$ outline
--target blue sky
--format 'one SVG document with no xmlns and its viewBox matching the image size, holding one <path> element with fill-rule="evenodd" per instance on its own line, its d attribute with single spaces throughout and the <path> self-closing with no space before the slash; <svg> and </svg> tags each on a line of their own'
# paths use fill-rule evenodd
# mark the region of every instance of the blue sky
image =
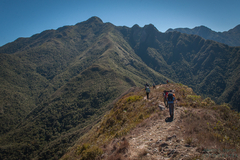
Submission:
<svg viewBox="0 0 240 160">
<path fill-rule="evenodd" d="M 49 29 L 55 29 L 67 25 L 75 25 L 75 24 L 86 20 L 93 16 L 101 18 L 103 22 L 109 22 L 117 26 L 125 26 L 132 27 L 135 23 L 142 27 L 147 24 L 153 24 L 159 31 L 164 32 L 170 28 L 181 28 L 185 27 L 189 28 L 193 28 L 197 26 L 203 25 L 213 30 L 222 32 L 231 29 L 240 24 L 240 0 L 0 0 L 0 46 L 13 41 L 20 37 L 29 37 L 33 35 Z"/>
</svg>

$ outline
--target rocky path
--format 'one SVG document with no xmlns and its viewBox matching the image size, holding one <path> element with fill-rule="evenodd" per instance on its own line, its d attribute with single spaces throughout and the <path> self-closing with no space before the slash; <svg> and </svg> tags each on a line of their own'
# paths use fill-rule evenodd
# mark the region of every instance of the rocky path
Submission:
<svg viewBox="0 0 240 160">
<path fill-rule="evenodd" d="M 181 131 L 180 125 L 181 121 L 179 117 L 181 112 L 185 109 L 181 107 L 175 107 L 175 116 L 173 121 L 169 120 L 168 115 L 168 110 L 164 110 L 166 117 L 161 119 L 157 118 L 157 114 L 156 117 L 152 119 L 142 123 L 139 127 L 135 128 L 130 134 L 129 141 L 129 148 L 128 152 L 131 159 L 157 159 L 161 160 L 173 158 L 176 159 L 186 159 L 194 156 L 197 157 L 200 153 L 196 151 L 198 148 L 187 145 L 182 136 Z"/>
</svg>

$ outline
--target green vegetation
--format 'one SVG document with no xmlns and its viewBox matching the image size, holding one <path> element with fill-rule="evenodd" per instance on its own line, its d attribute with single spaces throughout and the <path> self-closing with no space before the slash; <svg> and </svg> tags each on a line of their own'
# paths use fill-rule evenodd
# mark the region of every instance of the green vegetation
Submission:
<svg viewBox="0 0 240 160">
<path fill-rule="evenodd" d="M 133 96 L 131 96 L 126 99 L 127 102 L 134 102 L 142 99 L 143 97 L 135 95 Z"/>
<path fill-rule="evenodd" d="M 150 105 L 153 102 L 148 102 L 143 99 L 143 95 L 144 97 L 146 91 L 142 90 L 137 92 L 132 92 L 124 96 L 119 100 L 115 103 L 114 107 L 110 110 L 108 114 L 105 115 L 101 121 L 93 127 L 93 129 L 83 136 L 80 139 L 78 143 L 83 143 L 77 146 L 74 156 L 81 159 L 85 156 L 82 151 L 90 149 L 90 146 L 94 146 L 93 151 L 94 152 L 102 153 L 97 151 L 105 144 L 110 142 L 113 138 L 119 138 L 125 135 L 132 129 L 142 122 L 147 118 L 153 113 L 157 111 L 155 106 Z"/>
<path fill-rule="evenodd" d="M 140 96 L 134 95 L 131 96 L 127 95 L 129 97 L 124 97 L 120 100 L 118 102 L 110 112 L 110 113 L 103 118 L 103 122 L 102 123 L 99 127 L 98 133 L 99 137 L 101 134 L 102 138 L 102 143 L 103 143 L 109 139 L 111 139 L 114 137 L 120 137 L 126 134 L 129 130 L 133 128 L 140 122 L 149 116 L 155 109 L 151 107 L 147 108 L 145 103 L 142 103 L 142 95 L 144 94 L 144 90 Z M 131 104 L 134 103 L 134 105 Z"/>
<path fill-rule="evenodd" d="M 95 160 L 97 157 L 102 155 L 103 151 L 99 148 L 96 146 L 91 146 L 88 144 L 84 144 L 80 147 L 78 147 L 77 152 L 77 154 L 81 156 L 80 160 Z"/>
</svg>

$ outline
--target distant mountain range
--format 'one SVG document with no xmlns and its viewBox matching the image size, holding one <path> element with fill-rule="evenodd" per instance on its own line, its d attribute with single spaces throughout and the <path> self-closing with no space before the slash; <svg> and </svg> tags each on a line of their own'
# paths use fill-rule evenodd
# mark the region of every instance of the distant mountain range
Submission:
<svg viewBox="0 0 240 160">
<path fill-rule="evenodd" d="M 108 111 L 112 108 L 113 101 L 133 87 L 142 87 L 146 82 L 158 84 L 165 83 L 167 79 L 171 82 L 181 83 L 192 87 L 195 91 L 205 97 L 209 96 L 218 103 L 228 102 L 236 110 L 240 103 L 239 97 L 240 93 L 240 47 L 233 47 L 194 35 L 183 34 L 179 32 L 171 32 L 161 33 L 151 24 L 141 27 L 135 24 L 132 28 L 116 26 L 110 23 L 104 23 L 97 17 L 93 17 L 85 21 L 72 26 L 65 26 L 55 30 L 47 30 L 28 38 L 20 38 L 13 42 L 0 47 L 0 137 L 0 159 L 58 159 L 65 153 L 67 148 L 73 145 L 77 139 L 90 129 Z"/>
<path fill-rule="evenodd" d="M 240 25 L 238 25 L 232 29 L 228 30 L 230 31 L 221 32 L 217 32 L 213 31 L 210 29 L 204 26 L 202 26 L 196 27 L 192 29 L 186 28 L 182 28 L 170 29 L 165 32 L 170 32 L 177 31 L 183 33 L 196 35 L 200 36 L 205 39 L 212 40 L 229 45 L 230 46 L 240 46 Z"/>
</svg>

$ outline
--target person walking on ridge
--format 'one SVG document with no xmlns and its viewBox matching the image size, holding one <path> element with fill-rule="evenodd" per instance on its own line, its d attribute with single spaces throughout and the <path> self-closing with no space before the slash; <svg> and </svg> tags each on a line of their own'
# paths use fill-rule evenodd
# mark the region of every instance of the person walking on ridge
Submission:
<svg viewBox="0 0 240 160">
<path fill-rule="evenodd" d="M 170 89 L 170 94 L 169 92 L 167 98 L 169 109 L 170 116 L 173 120 L 174 112 L 174 103 L 175 97 L 174 97 L 172 92 Z"/>
<path fill-rule="evenodd" d="M 153 85 L 153 89 L 156 89 L 156 86 L 154 82 Z"/>
<path fill-rule="evenodd" d="M 146 83 L 145 86 L 146 93 L 147 97 L 147 99 L 149 99 L 150 87 L 148 83 Z"/>
<path fill-rule="evenodd" d="M 145 91 L 147 87 L 151 87 L 150 86 L 146 81 L 145 87 Z"/>
</svg>

